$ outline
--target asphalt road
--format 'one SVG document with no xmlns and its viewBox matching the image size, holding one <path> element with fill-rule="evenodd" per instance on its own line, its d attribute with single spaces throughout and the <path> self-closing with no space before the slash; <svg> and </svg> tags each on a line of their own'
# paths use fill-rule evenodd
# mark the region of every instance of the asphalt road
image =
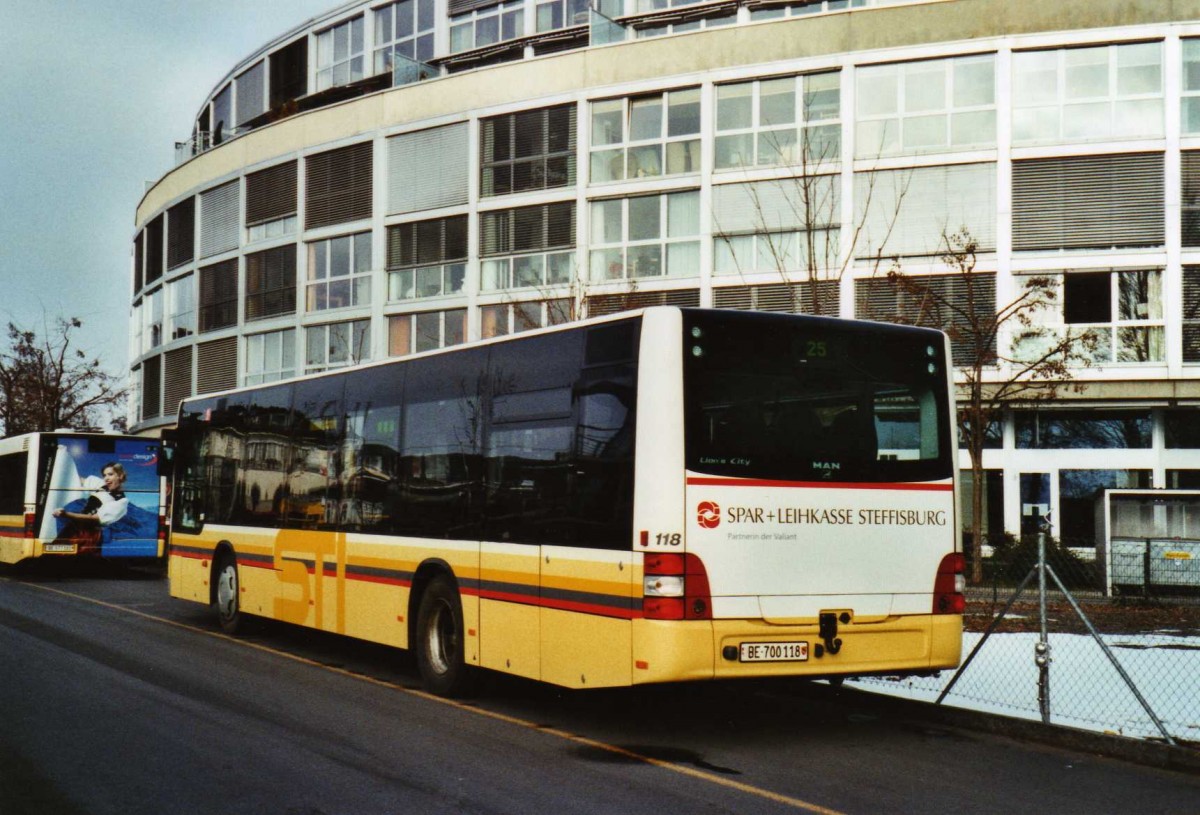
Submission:
<svg viewBox="0 0 1200 815">
<path fill-rule="evenodd" d="M 195 813 L 199 815 L 370 815 L 374 813 L 893 813 L 1195 813 L 1200 810 L 1200 778 L 941 726 L 856 703 L 850 692 L 834 700 L 802 683 L 707 684 L 572 693 L 504 677 L 489 677 L 477 698 L 466 703 L 439 700 L 419 692 L 415 671 L 403 652 L 263 621 L 245 638 L 220 635 L 206 608 L 170 599 L 162 573 L 145 570 L 39 568 L 0 571 L 0 815 Z"/>
</svg>

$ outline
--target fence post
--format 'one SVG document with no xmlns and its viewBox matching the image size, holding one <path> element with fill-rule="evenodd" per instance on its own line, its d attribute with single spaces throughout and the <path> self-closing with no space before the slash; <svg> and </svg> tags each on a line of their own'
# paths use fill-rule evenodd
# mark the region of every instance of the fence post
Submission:
<svg viewBox="0 0 1200 815">
<path fill-rule="evenodd" d="M 1038 690 L 1039 708 L 1043 723 L 1050 724 L 1050 679 L 1049 666 L 1051 661 L 1048 634 L 1048 624 L 1046 586 L 1045 534 L 1038 533 L 1038 561 L 1036 567 L 1038 571 L 1040 633 L 1038 642 L 1035 646 L 1035 663 L 1039 669 Z"/>
</svg>

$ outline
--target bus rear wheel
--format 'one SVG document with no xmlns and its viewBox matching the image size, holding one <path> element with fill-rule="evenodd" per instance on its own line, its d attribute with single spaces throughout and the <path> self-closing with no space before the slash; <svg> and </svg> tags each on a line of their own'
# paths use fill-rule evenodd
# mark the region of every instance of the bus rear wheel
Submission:
<svg viewBox="0 0 1200 815">
<path fill-rule="evenodd" d="M 242 628 L 244 619 L 240 606 L 240 584 L 236 560 L 231 554 L 225 553 L 218 558 L 213 571 L 213 603 L 220 628 L 227 634 L 235 634 Z"/>
<path fill-rule="evenodd" d="M 417 616 L 415 656 L 424 687 L 435 695 L 451 697 L 465 695 L 472 689 L 475 677 L 473 668 L 466 664 L 463 616 L 461 599 L 453 582 L 445 576 L 439 576 L 432 581 L 422 595 Z"/>
</svg>

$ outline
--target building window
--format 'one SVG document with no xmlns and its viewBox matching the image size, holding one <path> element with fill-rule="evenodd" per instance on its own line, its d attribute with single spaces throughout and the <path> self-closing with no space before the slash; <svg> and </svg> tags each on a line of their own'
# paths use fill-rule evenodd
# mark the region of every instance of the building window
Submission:
<svg viewBox="0 0 1200 815">
<path fill-rule="evenodd" d="M 452 310 L 423 312 L 391 316 L 388 325 L 389 356 L 402 356 L 465 343 L 467 314 L 466 309 L 450 309 Z"/>
<path fill-rule="evenodd" d="M 700 90 L 694 88 L 659 94 L 594 102 L 591 107 L 592 120 L 590 166 L 592 183 L 698 172 L 700 168 Z"/>
<path fill-rule="evenodd" d="M 163 255 L 164 245 L 164 216 L 160 214 L 145 226 L 144 230 L 145 238 L 146 263 L 145 272 L 145 284 L 148 285 L 156 281 L 162 276 L 164 268 L 164 259 Z"/>
<path fill-rule="evenodd" d="M 236 325 L 238 321 L 238 260 L 232 259 L 199 269 L 199 329 L 201 333 L 212 331 Z"/>
<path fill-rule="evenodd" d="M 164 290 L 162 286 L 144 296 L 143 303 L 142 316 L 144 321 L 143 330 L 143 337 L 146 344 L 144 351 L 157 347 L 163 343 L 164 315 Z"/>
<path fill-rule="evenodd" d="M 200 198 L 200 259 L 238 248 L 240 236 L 240 182 L 235 180 L 201 193 Z"/>
<path fill-rule="evenodd" d="M 398 57 L 428 63 L 434 55 L 435 0 L 402 0 L 376 9 L 375 14 L 374 73 L 391 73 Z"/>
<path fill-rule="evenodd" d="M 859 158 L 972 149 L 994 146 L 996 138 L 994 55 L 977 56 L 863 67 L 856 72 L 856 154 Z"/>
<path fill-rule="evenodd" d="M 245 337 L 246 357 L 244 369 L 243 385 L 255 385 L 289 378 L 295 375 L 295 329 L 284 330 L 250 335 Z"/>
<path fill-rule="evenodd" d="M 195 197 L 190 197 L 170 208 L 168 212 L 167 233 L 167 269 L 171 270 L 187 264 L 194 259 L 195 244 Z"/>
<path fill-rule="evenodd" d="M 1094 546 L 1096 541 L 1096 502 L 1107 489 L 1146 489 L 1152 486 L 1152 470 L 1072 470 L 1064 469 L 1059 471 L 1059 507 L 1060 515 L 1055 533 L 1065 545 L 1083 547 Z"/>
<path fill-rule="evenodd" d="M 1126 154 L 1065 157 L 1014 161 L 1012 169 L 1013 249 L 1020 251 L 1153 247 L 1165 245 L 1164 195 L 1164 157 L 1162 153 Z"/>
<path fill-rule="evenodd" d="M 481 331 L 481 338 L 485 339 L 517 333 L 543 327 L 563 324 L 571 321 L 572 307 L 573 300 L 567 298 L 544 301 L 534 301 L 498 304 L 480 307 Z"/>
<path fill-rule="evenodd" d="M 456 53 L 479 48 L 519 37 L 524 35 L 523 2 L 506 2 L 450 17 L 450 53 Z"/>
<path fill-rule="evenodd" d="M 1162 363 L 1165 359 L 1165 330 L 1162 301 L 1162 273 L 1159 269 L 1109 272 L 1069 272 L 1063 275 L 1062 314 L 1064 324 L 1080 327 L 1093 337 L 1096 345 L 1093 355 L 1096 363 Z"/>
<path fill-rule="evenodd" d="M 591 228 L 590 277 L 593 282 L 664 276 L 695 276 L 699 274 L 699 192 L 685 192 L 591 202 Z"/>
<path fill-rule="evenodd" d="M 840 282 L 833 280 L 794 283 L 777 283 L 758 285 L 724 286 L 713 289 L 713 308 L 751 310 L 799 314 L 838 315 Z"/>
<path fill-rule="evenodd" d="M 480 213 L 480 253 L 481 257 L 482 289 L 491 290 L 523 286 L 554 285 L 574 278 L 573 253 L 575 242 L 575 211 L 573 202 L 559 203 Z"/>
<path fill-rule="evenodd" d="M 343 85 L 362 79 L 364 75 L 364 18 L 360 16 L 316 34 L 316 89 L 320 91 L 334 86 Z"/>
<path fill-rule="evenodd" d="M 574 185 L 576 180 L 576 105 L 568 105 L 521 112 L 481 120 L 481 195 L 488 196 Z"/>
<path fill-rule="evenodd" d="M 1149 410 L 1040 410 L 1036 411 L 1019 411 L 1015 413 L 1016 449 L 1149 449 L 1152 445 L 1152 418 Z"/>
<path fill-rule="evenodd" d="M 1164 132 L 1162 42 L 1152 42 L 1044 51 L 1014 52 L 1013 59 L 1013 139 L 1016 144 L 1109 139 L 1161 137 Z"/>
<path fill-rule="evenodd" d="M 975 272 L 969 277 L 957 274 L 931 275 L 905 275 L 905 285 L 886 277 L 859 279 L 854 281 L 855 315 L 858 319 L 892 322 L 936 328 L 951 334 L 952 361 L 956 365 L 972 365 L 982 354 L 984 363 L 994 362 L 996 355 L 996 339 L 991 336 L 986 347 L 977 350 L 975 346 L 976 335 L 969 330 L 972 324 L 986 325 L 996 314 L 996 273 Z"/>
<path fill-rule="evenodd" d="M 189 275 L 167 283 L 168 315 L 167 333 L 170 340 L 174 340 L 189 336 L 196 332 L 195 275 Z"/>
<path fill-rule="evenodd" d="M 743 184 L 726 184 L 713 187 L 714 274 L 750 274 L 762 272 L 813 272 L 837 267 L 839 258 L 840 186 L 838 176 L 806 176 Z"/>
<path fill-rule="evenodd" d="M 586 25 L 588 21 L 589 0 L 552 0 L 548 2 L 541 2 L 536 4 L 536 28 L 538 32 L 550 31 L 580 25 Z"/>
<path fill-rule="evenodd" d="M 245 300 L 246 320 L 250 321 L 296 313 L 296 247 L 292 244 L 283 246 L 252 254 L 246 255 L 246 296 Z"/>
<path fill-rule="evenodd" d="M 575 279 L 576 259 L 574 250 L 569 251 L 529 254 L 506 258 L 484 260 L 481 264 L 481 290 L 488 291 L 522 288 L 543 288 L 570 284 Z"/>
<path fill-rule="evenodd" d="M 466 215 L 388 226 L 388 300 L 392 302 L 417 298 L 438 297 L 462 294 L 465 284 L 468 236 Z"/>
<path fill-rule="evenodd" d="M 373 190 L 372 143 L 369 141 L 309 156 L 306 160 L 306 209 L 305 228 L 310 229 L 369 218 L 372 213 L 372 200 Z"/>
<path fill-rule="evenodd" d="M 313 373 L 356 364 L 370 359 L 370 320 L 353 321 L 306 327 L 306 348 L 305 373 Z"/>
<path fill-rule="evenodd" d="M 355 234 L 308 243 L 308 280 L 306 294 L 306 310 L 312 312 L 338 308 L 364 306 L 370 304 L 371 261 L 371 232 L 363 232 Z"/>
<path fill-rule="evenodd" d="M 737 18 L 736 12 L 693 18 L 682 22 L 668 23 L 636 28 L 635 33 L 638 39 L 644 39 L 732 25 L 736 24 Z"/>
<path fill-rule="evenodd" d="M 292 161 L 246 175 L 246 225 L 250 242 L 281 237 L 294 233 L 297 227 L 298 192 L 297 187 L 297 162 Z"/>
<path fill-rule="evenodd" d="M 468 145 L 468 124 L 461 123 L 392 137 L 387 140 L 388 184 L 388 214 L 405 213 L 467 204 L 468 200 L 470 157 Z"/>
<path fill-rule="evenodd" d="M 1182 330 L 1183 362 L 1200 363 L 1200 266 L 1183 266 L 1182 295 L 1183 314 L 1181 332 Z"/>
<path fill-rule="evenodd" d="M 739 168 L 760 165 L 805 165 L 840 159 L 840 72 L 819 74 L 763 80 L 718 86 L 716 90 L 716 118 L 715 169 Z"/>
<path fill-rule="evenodd" d="M 260 116 L 266 111 L 266 76 L 265 63 L 261 60 L 235 78 L 236 98 L 236 123 L 239 128 Z"/>
</svg>

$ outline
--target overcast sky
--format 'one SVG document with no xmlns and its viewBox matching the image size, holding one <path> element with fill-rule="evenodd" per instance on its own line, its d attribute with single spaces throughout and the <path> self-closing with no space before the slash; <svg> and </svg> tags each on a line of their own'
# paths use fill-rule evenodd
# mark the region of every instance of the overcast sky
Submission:
<svg viewBox="0 0 1200 815">
<path fill-rule="evenodd" d="M 40 332 L 44 318 L 76 316 L 83 320 L 82 347 L 113 374 L 127 371 L 131 244 L 136 206 L 147 185 L 174 166 L 174 143 L 188 138 L 199 104 L 236 62 L 292 27 L 341 4 L 344 0 L 0 0 L 0 324 L 13 322 Z"/>
</svg>

